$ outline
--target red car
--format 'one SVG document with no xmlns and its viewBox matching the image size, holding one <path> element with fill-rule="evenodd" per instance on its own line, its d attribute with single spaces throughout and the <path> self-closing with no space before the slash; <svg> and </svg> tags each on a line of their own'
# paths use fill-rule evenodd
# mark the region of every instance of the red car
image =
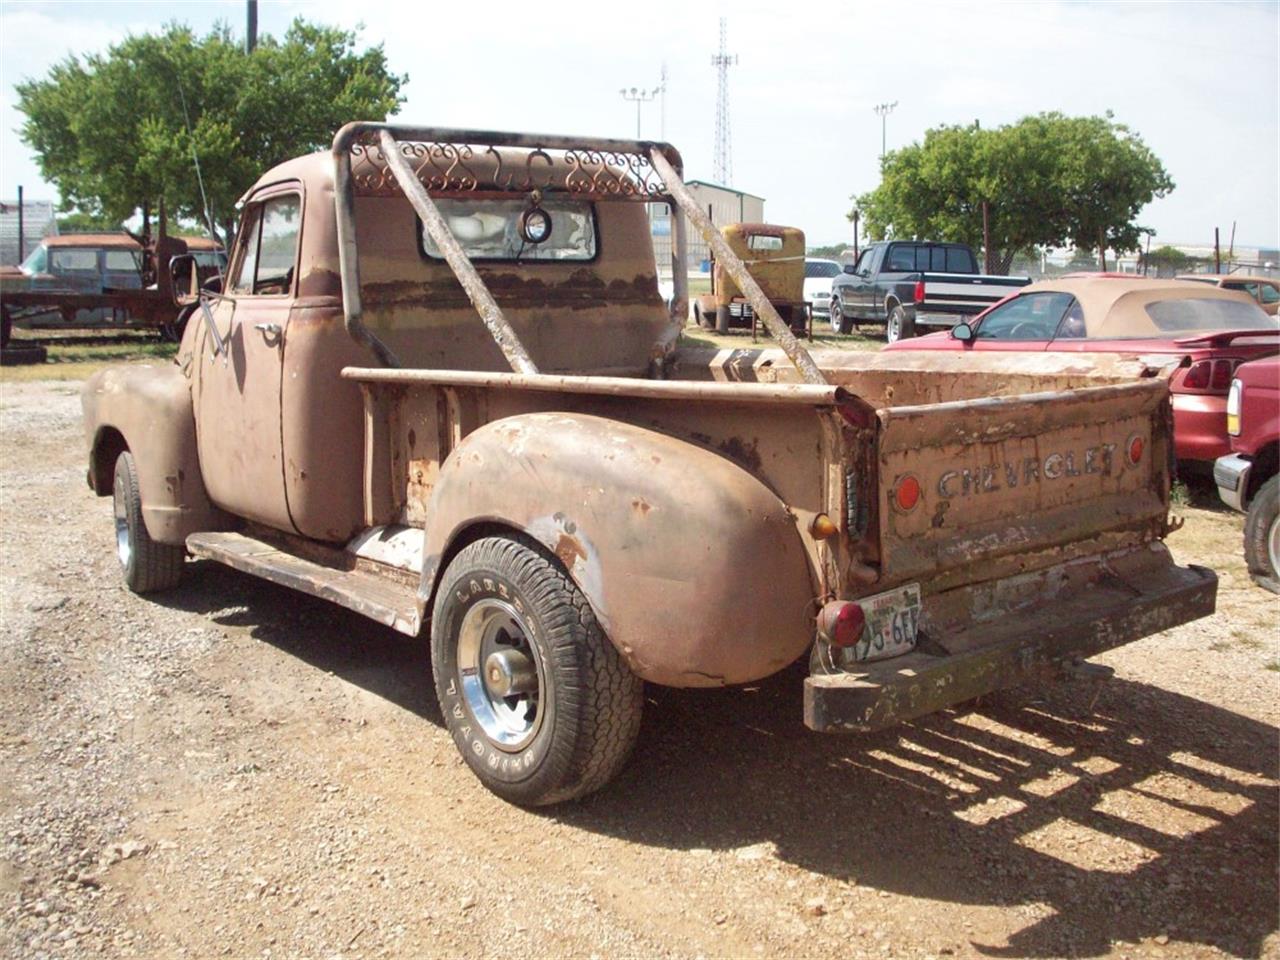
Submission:
<svg viewBox="0 0 1280 960">
<path fill-rule="evenodd" d="M 1241 293 L 1178 281 L 1095 274 L 1069 276 L 1030 285 L 978 315 L 971 324 L 961 323 L 949 331 L 889 344 L 886 350 L 1079 351 L 1120 353 L 1163 363 L 1167 357 L 1180 363 L 1172 379 L 1176 455 L 1183 466 L 1209 471 L 1214 460 L 1230 451 L 1226 427 L 1226 400 L 1235 369 L 1241 363 L 1280 352 L 1280 321 L 1264 313 L 1254 300 Z"/>
</svg>

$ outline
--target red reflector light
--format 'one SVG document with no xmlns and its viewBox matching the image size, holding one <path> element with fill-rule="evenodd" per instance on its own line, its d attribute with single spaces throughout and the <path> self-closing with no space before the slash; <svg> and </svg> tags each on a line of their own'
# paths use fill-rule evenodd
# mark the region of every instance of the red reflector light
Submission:
<svg viewBox="0 0 1280 960">
<path fill-rule="evenodd" d="M 923 302 L 925 299 L 925 284 L 922 280 L 915 283 L 914 296 L 914 302 L 918 304 Z"/>
<path fill-rule="evenodd" d="M 909 512 L 916 506 L 920 499 L 921 489 L 918 479 L 913 474 L 906 474 L 899 479 L 895 487 L 894 496 L 897 507 L 904 512 Z"/>
<path fill-rule="evenodd" d="M 1136 465 L 1140 462 L 1144 451 L 1144 441 L 1142 437 L 1136 436 L 1130 438 L 1127 449 L 1127 453 L 1128 459 L 1131 464 Z"/>
<path fill-rule="evenodd" d="M 1188 388 L 1197 389 L 1205 389 L 1209 387 L 1212 374 L 1212 361 L 1202 360 L 1194 363 L 1187 371 L 1183 379 L 1183 385 Z"/>
<path fill-rule="evenodd" d="M 1229 389 L 1233 371 L 1233 362 L 1227 358 L 1213 361 L 1211 380 L 1210 385 L 1212 389 L 1219 389 L 1225 392 Z"/>
<path fill-rule="evenodd" d="M 842 647 L 854 646 L 861 638 L 866 624 L 865 613 L 856 602 L 846 601 L 832 601 L 824 605 L 818 616 L 818 632 L 821 637 L 833 646 Z"/>
</svg>

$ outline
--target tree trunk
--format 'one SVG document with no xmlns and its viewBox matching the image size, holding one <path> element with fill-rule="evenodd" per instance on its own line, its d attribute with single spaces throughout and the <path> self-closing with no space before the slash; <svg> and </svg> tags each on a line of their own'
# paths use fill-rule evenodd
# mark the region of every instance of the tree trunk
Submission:
<svg viewBox="0 0 1280 960">
<path fill-rule="evenodd" d="M 150 207 L 148 203 L 144 203 L 142 207 L 142 221 L 141 234 L 144 236 L 150 236 Z"/>
<path fill-rule="evenodd" d="M 1106 246 L 1105 231 L 1100 229 L 1098 233 L 1099 243 L 1099 259 L 1101 272 L 1106 272 L 1107 268 L 1106 259 Z"/>
</svg>

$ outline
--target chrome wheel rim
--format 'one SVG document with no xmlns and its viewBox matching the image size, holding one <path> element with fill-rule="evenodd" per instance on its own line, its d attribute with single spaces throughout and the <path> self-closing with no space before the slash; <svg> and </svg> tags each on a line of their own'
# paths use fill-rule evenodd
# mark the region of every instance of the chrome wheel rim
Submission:
<svg viewBox="0 0 1280 960">
<path fill-rule="evenodd" d="M 1271 521 L 1267 536 L 1267 548 L 1270 567 L 1273 576 L 1280 576 L 1280 514 Z"/>
<path fill-rule="evenodd" d="M 890 312 L 886 325 L 886 337 L 888 342 L 896 342 L 899 338 L 900 330 L 899 316 L 897 310 Z"/>
<path fill-rule="evenodd" d="M 131 560 L 132 552 L 132 546 L 129 532 L 127 502 L 123 474 L 117 472 L 113 488 L 113 511 L 115 527 L 117 556 L 122 567 L 127 569 Z"/>
<path fill-rule="evenodd" d="M 544 669 L 521 618 L 508 602 L 494 598 L 484 598 L 467 610 L 459 629 L 457 666 L 463 698 L 470 713 L 492 743 L 506 752 L 520 751 L 537 735 L 543 720 L 541 691 L 544 684 Z"/>
<path fill-rule="evenodd" d="M 829 301 L 829 320 L 833 333 L 841 333 L 841 317 L 840 304 L 838 299 L 834 297 Z"/>
</svg>

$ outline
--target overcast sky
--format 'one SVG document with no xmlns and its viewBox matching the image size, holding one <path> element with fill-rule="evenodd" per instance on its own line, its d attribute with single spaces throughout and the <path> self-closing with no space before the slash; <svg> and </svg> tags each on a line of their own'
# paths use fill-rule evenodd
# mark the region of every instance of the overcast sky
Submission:
<svg viewBox="0 0 1280 960">
<path fill-rule="evenodd" d="M 988 128 L 1043 110 L 1096 115 L 1108 109 L 1142 135 L 1168 168 L 1178 187 L 1143 211 L 1139 222 L 1157 230 L 1157 242 L 1210 244 L 1217 225 L 1225 242 L 1235 220 L 1237 245 L 1280 247 L 1279 3 L 858 3 L 756 2 L 664 4 L 485 2 L 468 4 L 265 2 L 259 4 L 260 33 L 280 33 L 295 16 L 352 27 L 363 21 L 363 42 L 384 44 L 393 70 L 410 75 L 401 119 L 420 124 L 622 137 L 635 135 L 636 109 L 618 94 L 621 87 L 655 87 L 666 63 L 665 131 L 657 100 L 642 107 L 643 137 L 664 136 L 682 151 L 688 178 L 712 180 L 717 78 L 710 61 L 718 46 L 718 17 L 728 16 L 728 49 L 740 59 L 730 72 L 733 186 L 765 197 L 767 219 L 804 228 L 812 245 L 848 241 L 850 196 L 876 186 L 882 124 L 873 105 L 898 101 L 887 121 L 888 149 L 918 140 L 931 125 L 979 121 Z M 42 75 L 62 56 L 104 49 L 127 34 L 152 31 L 174 17 L 203 32 L 220 18 L 243 30 L 245 3 L 25 3 L 0 1 L 0 198 L 13 199 L 20 183 L 30 199 L 57 199 L 17 134 L 14 83 Z"/>
</svg>

